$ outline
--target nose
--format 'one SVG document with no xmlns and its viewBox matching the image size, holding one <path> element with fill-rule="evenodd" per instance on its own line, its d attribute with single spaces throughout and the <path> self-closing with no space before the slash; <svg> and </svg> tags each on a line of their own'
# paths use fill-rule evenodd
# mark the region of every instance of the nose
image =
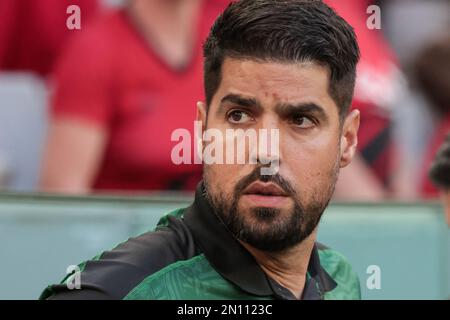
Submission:
<svg viewBox="0 0 450 320">
<path fill-rule="evenodd" d="M 280 155 L 280 131 L 275 120 L 269 118 L 262 122 L 258 129 L 258 139 L 257 152 L 251 152 L 252 156 L 256 156 L 258 158 L 254 159 L 254 163 L 262 164 L 261 173 L 263 175 L 273 175 L 277 173 L 279 168 L 281 158 Z"/>
</svg>

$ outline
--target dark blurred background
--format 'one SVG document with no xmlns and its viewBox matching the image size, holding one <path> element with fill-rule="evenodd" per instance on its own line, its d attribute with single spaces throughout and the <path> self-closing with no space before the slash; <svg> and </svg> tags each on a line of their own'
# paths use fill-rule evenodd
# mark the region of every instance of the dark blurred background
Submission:
<svg viewBox="0 0 450 320">
<path fill-rule="evenodd" d="M 170 133 L 176 128 L 182 127 L 191 130 L 195 114 L 195 101 L 203 99 L 201 60 L 201 45 L 213 20 L 229 2 L 225 0 L 34 0 L 0 0 L 0 189 L 11 191 L 39 191 L 78 194 L 97 192 L 147 193 L 162 190 L 176 190 L 191 191 L 201 176 L 201 167 L 197 165 L 174 165 L 170 159 L 170 152 L 175 143 L 170 141 Z M 450 129 L 450 38 L 450 0 L 398 0 L 380 1 L 358 0 L 326 0 L 356 28 L 362 53 L 353 106 L 361 110 L 362 120 L 359 138 L 359 153 L 352 165 L 342 171 L 335 198 L 339 200 L 366 201 L 434 199 L 439 194 L 428 180 L 427 171 L 436 150 Z M 368 29 L 367 20 L 372 14 L 366 11 L 373 3 L 381 9 L 381 29 Z M 80 8 L 81 29 L 68 29 L 67 23 L 73 15 L 65 10 L 72 4 Z"/>
</svg>

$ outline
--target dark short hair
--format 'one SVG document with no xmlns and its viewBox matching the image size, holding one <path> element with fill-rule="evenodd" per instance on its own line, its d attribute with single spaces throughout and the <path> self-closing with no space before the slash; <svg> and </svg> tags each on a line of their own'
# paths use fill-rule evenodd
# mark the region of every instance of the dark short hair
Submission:
<svg viewBox="0 0 450 320">
<path fill-rule="evenodd" d="M 450 190 L 450 135 L 448 135 L 446 139 L 439 149 L 432 164 L 429 172 L 429 176 L 434 185 L 439 188 L 446 190 Z"/>
<path fill-rule="evenodd" d="M 441 114 L 445 114 L 450 112 L 450 56 L 450 36 L 446 36 L 445 38 L 440 38 L 434 41 L 422 50 L 415 60 L 412 68 L 413 74 L 413 78 L 422 90 L 426 97 L 432 102 L 432 106 Z"/>
<path fill-rule="evenodd" d="M 359 49 L 353 28 L 331 8 L 319 0 L 242 0 L 230 4 L 216 20 L 204 45 L 204 82 L 206 102 L 208 107 L 220 84 L 221 78 L 221 68 L 225 57 L 286 63 L 293 63 L 311 61 L 328 67 L 331 74 L 330 78 L 329 93 L 338 107 L 341 119 L 347 115 L 353 96 L 356 74 L 356 68 L 359 58 Z"/>
</svg>

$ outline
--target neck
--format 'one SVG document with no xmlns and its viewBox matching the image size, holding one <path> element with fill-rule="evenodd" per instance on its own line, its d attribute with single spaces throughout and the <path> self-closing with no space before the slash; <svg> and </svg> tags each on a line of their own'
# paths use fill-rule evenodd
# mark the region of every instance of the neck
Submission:
<svg viewBox="0 0 450 320">
<path fill-rule="evenodd" d="M 192 0 L 187 1 L 185 0 L 130 0 L 130 7 L 138 7 L 147 11 L 147 14 L 151 14 L 156 12 L 160 14 L 176 14 L 180 12 L 183 8 L 188 7 L 194 2 L 199 2 L 196 0 L 192 1 Z"/>
<path fill-rule="evenodd" d="M 128 14 L 141 34 L 155 51 L 170 65 L 174 67 L 185 64 L 191 57 L 195 39 L 198 16 L 202 4 L 202 0 L 155 0 L 151 1 L 147 0 L 131 0 L 127 7 Z"/>
<path fill-rule="evenodd" d="M 202 2 L 201 0 L 155 0 L 151 1 L 147 0 L 131 0 L 127 6 L 127 10 L 134 20 L 136 20 L 143 29 L 153 29 L 162 30 L 167 33 L 178 31 L 179 34 L 182 30 L 181 27 L 186 27 L 186 24 L 192 25 L 192 20 L 196 17 Z M 191 27 L 187 29 L 191 32 Z"/>
<path fill-rule="evenodd" d="M 262 251 L 251 246 L 245 243 L 241 242 L 244 247 L 252 254 L 260 266 L 269 277 L 291 291 L 297 299 L 301 298 L 304 289 L 309 261 L 316 237 L 317 229 L 314 232 L 299 244 L 292 248 L 282 252 L 277 253 Z"/>
</svg>

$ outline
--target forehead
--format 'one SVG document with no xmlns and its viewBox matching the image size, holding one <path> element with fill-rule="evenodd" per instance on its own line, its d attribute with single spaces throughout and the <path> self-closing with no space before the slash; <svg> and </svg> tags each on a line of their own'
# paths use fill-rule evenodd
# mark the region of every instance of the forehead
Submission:
<svg viewBox="0 0 450 320">
<path fill-rule="evenodd" d="M 337 114 L 337 108 L 328 91 L 329 85 L 329 72 L 327 68 L 312 62 L 292 63 L 285 63 L 238 59 L 226 57 L 222 66 L 222 76 L 220 85 L 216 94 L 217 99 L 229 93 L 239 94 L 246 96 L 253 97 L 263 102 L 278 102 L 293 103 L 310 102 L 318 104 L 325 108 L 330 108 L 334 107 Z"/>
</svg>

